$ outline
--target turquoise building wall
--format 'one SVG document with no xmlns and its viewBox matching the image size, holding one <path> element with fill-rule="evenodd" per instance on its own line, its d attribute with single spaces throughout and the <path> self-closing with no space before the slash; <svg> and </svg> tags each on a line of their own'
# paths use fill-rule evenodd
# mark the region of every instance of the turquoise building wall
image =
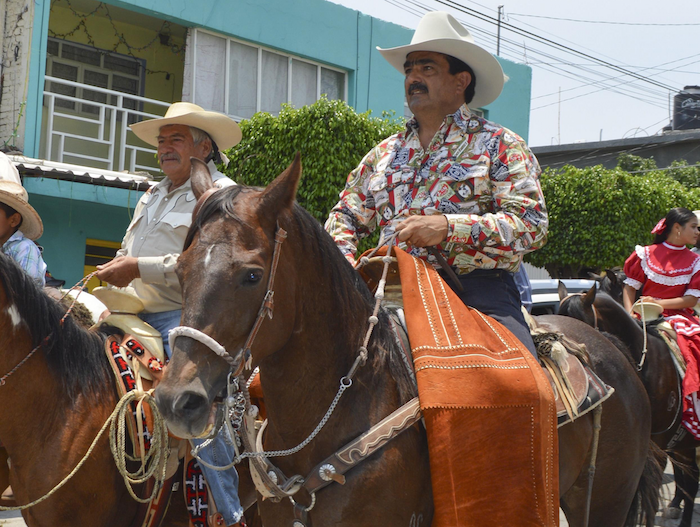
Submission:
<svg viewBox="0 0 700 527">
<path fill-rule="evenodd" d="M 37 211 L 41 217 L 44 225 L 44 235 L 36 242 L 44 248 L 43 256 L 51 273 L 56 278 L 66 280 L 66 286 L 70 287 L 78 282 L 83 276 L 86 240 L 90 238 L 120 242 L 128 226 L 135 207 L 143 192 L 44 178 L 25 177 L 23 183 L 30 196 L 30 203 Z"/>
</svg>

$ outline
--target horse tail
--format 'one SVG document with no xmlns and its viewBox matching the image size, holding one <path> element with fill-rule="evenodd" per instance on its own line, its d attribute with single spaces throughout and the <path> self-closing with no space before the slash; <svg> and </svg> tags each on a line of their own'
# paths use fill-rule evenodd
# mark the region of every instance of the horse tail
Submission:
<svg viewBox="0 0 700 527">
<path fill-rule="evenodd" d="M 659 508 L 661 487 L 663 482 L 663 474 L 667 456 L 654 442 L 650 440 L 645 465 L 632 503 L 629 510 L 624 526 L 629 527 L 643 526 L 648 527 L 654 527 L 656 514 Z"/>
</svg>

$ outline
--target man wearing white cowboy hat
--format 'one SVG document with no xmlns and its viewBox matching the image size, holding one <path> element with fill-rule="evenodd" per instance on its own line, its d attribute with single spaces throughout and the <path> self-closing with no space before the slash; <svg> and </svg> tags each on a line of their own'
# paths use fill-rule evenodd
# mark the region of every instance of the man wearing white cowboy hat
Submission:
<svg viewBox="0 0 700 527">
<path fill-rule="evenodd" d="M 43 224 L 40 217 L 36 211 L 28 202 L 28 193 L 21 184 L 18 171 L 5 154 L 0 152 L 0 245 L 3 253 L 17 262 L 27 274 L 33 278 L 36 283 L 43 287 L 45 283 L 46 266 L 38 246 L 32 241 L 39 238 L 43 233 Z"/>
<path fill-rule="evenodd" d="M 181 286 L 174 270 L 190 225 L 196 201 L 190 183 L 191 156 L 207 163 L 216 187 L 225 187 L 235 183 L 217 170 L 215 162 L 228 162 L 218 150 L 232 147 L 240 141 L 242 134 L 237 123 L 223 114 L 207 111 L 192 103 L 176 102 L 169 107 L 164 117 L 134 124 L 129 128 L 143 141 L 156 147 L 159 164 L 166 177 L 151 189 L 140 199 L 116 257 L 106 264 L 97 266 L 99 279 L 119 287 L 131 286 L 146 309 L 138 315 L 161 333 L 167 356 L 171 354 L 168 342 L 168 331 L 180 324 L 182 300 Z M 201 466 L 225 525 L 236 525 L 243 513 L 237 494 L 238 479 L 235 469 L 219 472 Z M 208 447 L 200 451 L 200 456 L 211 465 L 226 465 L 233 459 L 221 433 Z"/>
<path fill-rule="evenodd" d="M 518 271 L 524 254 L 542 246 L 546 239 L 548 217 L 538 178 L 541 168 L 523 140 L 517 134 L 473 113 L 469 108 L 487 106 L 500 95 L 505 81 L 500 64 L 490 53 L 475 44 L 470 33 L 446 12 L 431 12 L 422 18 L 409 45 L 388 49 L 377 48 L 392 65 L 405 75 L 405 95 L 414 118 L 407 122 L 406 129 L 386 139 L 370 151 L 350 175 L 337 203 L 324 226 L 349 261 L 355 262 L 357 241 L 379 227 L 387 238 L 395 233 L 410 254 L 447 269 L 444 276 L 464 303 L 500 321 L 537 358 L 535 347 L 521 311 L 521 299 L 512 274 Z M 441 510 L 442 525 L 465 525 L 456 517 L 470 518 L 493 502 L 513 518 L 505 524 L 528 525 L 521 516 L 524 510 L 542 512 L 548 526 L 558 519 L 557 496 L 549 496 L 537 506 L 536 501 L 557 477 L 551 457 L 526 459 L 525 454 L 509 469 L 532 483 L 533 493 L 516 503 L 500 504 L 497 489 L 498 474 L 494 473 L 491 485 L 485 485 L 478 505 L 463 493 L 472 482 L 456 481 L 449 462 L 434 470 L 432 477 L 436 511 Z M 526 430 L 529 438 L 548 438 L 552 423 L 543 423 Z M 442 452 L 460 450 L 451 448 L 452 443 L 446 442 L 434 458 L 441 459 Z M 553 401 L 552 393 L 538 394 L 541 401 Z M 480 372 L 476 369 L 469 378 L 474 383 Z M 525 432 L 507 430 L 504 422 L 502 433 Z M 491 454 L 479 457 L 491 459 Z"/>
<path fill-rule="evenodd" d="M 332 210 L 326 223 L 326 229 L 349 260 L 354 262 L 357 241 L 379 226 L 387 236 L 397 231 L 399 241 L 405 243 L 412 254 L 435 264 L 437 260 L 425 249 L 432 246 L 455 272 L 464 291 L 455 291 L 466 304 L 494 317 L 518 337 L 536 357 L 536 352 L 526 323 L 520 311 L 520 297 L 512 276 L 519 268 L 524 254 L 545 245 L 548 219 L 538 178 L 541 168 L 519 135 L 471 112 L 469 106 L 480 107 L 494 102 L 504 86 L 504 74 L 498 61 L 488 52 L 475 44 L 470 33 L 446 12 L 430 12 L 420 22 L 410 45 L 387 49 L 377 48 L 394 67 L 405 74 L 405 91 L 408 104 L 414 115 L 403 131 L 384 140 L 369 153 L 349 176 L 339 202 Z"/>
</svg>

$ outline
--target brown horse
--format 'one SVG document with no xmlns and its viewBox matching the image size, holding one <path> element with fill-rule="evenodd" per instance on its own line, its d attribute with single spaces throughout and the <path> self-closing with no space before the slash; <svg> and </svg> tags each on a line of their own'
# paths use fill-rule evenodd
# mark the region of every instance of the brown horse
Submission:
<svg viewBox="0 0 700 527">
<path fill-rule="evenodd" d="M 568 295 L 565 286 L 560 283 L 559 290 L 560 300 L 559 314 L 580 320 L 621 341 L 627 349 L 631 361 L 637 370 L 649 396 L 652 413 L 652 438 L 662 450 L 670 447 L 669 453 L 680 465 L 674 464 L 674 474 L 676 482 L 676 494 L 669 508 L 678 507 L 683 500 L 683 512 L 679 527 L 691 527 L 695 496 L 698 490 L 698 468 L 695 462 L 695 448 L 700 445 L 689 432 L 679 441 L 671 441 L 681 426 L 682 402 L 681 381 L 666 343 L 652 327 L 647 329 L 646 353 L 644 353 L 644 331 L 640 323 L 633 318 L 615 298 L 621 298 L 621 293 L 615 297 L 596 291 L 595 285 L 585 294 Z M 622 281 L 613 274 L 613 293 L 622 286 Z"/>
<path fill-rule="evenodd" d="M 118 401 L 114 380 L 103 349 L 104 335 L 84 330 L 71 316 L 60 324 L 66 308 L 46 295 L 13 261 L 0 253 L 0 407 L 2 411 L 0 422 L 0 439 L 11 459 L 10 481 L 18 504 L 25 504 L 44 496 L 78 464 Z M 139 504 L 130 497 L 115 464 L 105 434 L 86 463 L 66 485 L 45 501 L 22 512 L 28 527 L 66 527 L 73 526 L 130 527 L 138 513 Z M 170 526 L 186 526 L 189 522 L 183 499 L 174 499 L 165 521 Z M 38 352 L 29 355 L 39 345 Z"/>
<path fill-rule="evenodd" d="M 315 219 L 293 202 L 301 172 L 299 158 L 265 190 L 237 186 L 214 192 L 201 206 L 176 267 L 184 295 L 182 324 L 206 333 L 237 357 L 252 328 L 267 289 L 278 227 L 289 233 L 281 247 L 274 285 L 274 318 L 265 320 L 252 346 L 252 361 L 259 366 L 269 424 L 264 437 L 264 450 L 286 449 L 302 443 L 319 423 L 338 390 L 339 384 L 357 357 L 374 303 L 373 296 Z M 590 526 L 617 527 L 635 522 L 632 507 L 635 496 L 649 499 L 646 510 L 653 522 L 658 487 L 651 485 L 647 471 L 655 463 L 650 454 L 650 414 L 648 398 L 631 365 L 608 340 L 582 322 L 549 315 L 539 322 L 587 345 L 595 371 L 617 391 L 604 405 L 597 465 L 590 511 Z M 319 492 L 308 518 L 314 527 L 371 525 L 394 526 L 431 525 L 433 508 L 426 437 L 421 425 L 416 425 L 347 473 L 345 485 L 332 484 Z M 368 347 L 369 355 L 323 428 L 303 449 L 271 460 L 287 475 L 306 475 L 313 467 L 416 395 L 388 324 L 388 316 L 382 311 Z M 172 360 L 156 394 L 157 404 L 174 432 L 183 436 L 196 436 L 205 431 L 231 368 L 230 363 L 193 338 L 177 338 Z M 593 418 L 590 413 L 559 430 L 561 504 L 571 526 L 580 527 L 585 515 L 587 468 L 593 434 Z M 267 500 L 258 502 L 265 527 L 291 526 L 294 510 L 288 499 L 278 503 Z M 196 168 L 191 180 L 198 198 L 210 186 L 208 171 Z M 303 489 L 294 499 L 304 506 L 312 505 L 311 497 Z M 503 507 L 507 507 L 507 489 L 503 489 Z"/>
</svg>

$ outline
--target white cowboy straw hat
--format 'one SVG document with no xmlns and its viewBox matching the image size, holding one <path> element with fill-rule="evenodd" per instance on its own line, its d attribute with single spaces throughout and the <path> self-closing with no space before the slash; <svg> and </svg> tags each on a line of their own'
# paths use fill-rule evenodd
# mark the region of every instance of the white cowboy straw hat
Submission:
<svg viewBox="0 0 700 527">
<path fill-rule="evenodd" d="M 16 167 L 4 153 L 0 152 L 0 180 L 9 180 L 21 185 L 21 181 L 19 173 Z"/>
<path fill-rule="evenodd" d="M 653 321 L 657 319 L 661 316 L 663 312 L 663 308 L 660 304 L 653 302 L 643 302 L 639 300 L 631 307 L 635 313 L 639 314 L 641 319 L 646 322 Z"/>
<path fill-rule="evenodd" d="M 461 25 L 453 16 L 445 12 L 429 12 L 421 19 L 409 45 L 385 49 L 377 48 L 387 61 L 403 74 L 405 62 L 408 54 L 415 51 L 424 51 L 437 52 L 457 58 L 467 64 L 474 72 L 476 78 L 475 93 L 473 99 L 469 104 L 474 107 L 483 107 L 494 101 L 500 94 L 503 88 L 505 77 L 500 64 L 489 52 L 474 43 L 474 39 L 468 30 Z"/>
<path fill-rule="evenodd" d="M 222 113 L 207 111 L 195 104 L 186 102 L 176 102 L 169 107 L 164 117 L 140 122 L 130 125 L 131 130 L 143 141 L 153 146 L 158 146 L 158 137 L 161 126 L 180 124 L 198 128 L 209 134 L 220 150 L 229 148 L 239 143 L 242 137 L 241 129 L 235 121 Z"/>
<path fill-rule="evenodd" d="M 28 194 L 22 185 L 9 180 L 0 179 L 0 202 L 4 203 L 17 211 L 22 217 L 22 222 L 19 229 L 27 238 L 35 240 L 41 237 L 43 233 L 43 224 L 41 218 L 33 207 L 28 202 Z"/>
</svg>

